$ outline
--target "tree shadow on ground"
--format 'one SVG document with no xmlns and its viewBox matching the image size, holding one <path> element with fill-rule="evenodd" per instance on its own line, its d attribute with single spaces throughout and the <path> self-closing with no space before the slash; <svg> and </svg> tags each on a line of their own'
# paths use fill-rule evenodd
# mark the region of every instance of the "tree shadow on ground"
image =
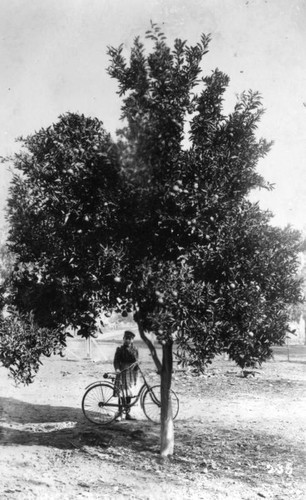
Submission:
<svg viewBox="0 0 306 500">
<path fill-rule="evenodd" d="M 146 420 L 126 421 L 100 426 L 92 424 L 85 419 L 81 409 L 71 407 L 30 404 L 11 398 L 0 398 L 0 445 L 5 446 L 41 446 L 64 450 L 83 451 L 95 458 L 112 461 L 128 470 L 140 470 L 149 471 L 161 466 L 162 473 L 191 478 L 194 474 L 211 474 L 216 477 L 226 477 L 231 480 L 240 480 L 257 486 L 263 481 L 267 483 L 273 479 L 271 472 L 280 470 L 280 476 L 288 475 L 288 480 L 297 477 L 304 477 L 305 471 L 302 465 L 306 463 L 305 450 L 275 433 L 267 433 L 254 428 L 252 432 L 242 428 L 238 430 L 226 425 L 206 427 L 190 421 L 180 420 L 176 421 L 176 434 L 175 455 L 164 463 L 159 456 L 159 436 L 160 426 Z"/>
<path fill-rule="evenodd" d="M 173 458 L 175 463 L 180 464 L 180 469 L 184 468 L 186 474 L 196 472 L 200 473 L 211 474 L 215 477 L 227 478 L 231 481 L 242 481 L 253 487 L 263 484 L 271 484 L 275 482 L 275 476 L 289 484 L 298 479 L 304 479 L 306 472 L 306 454 L 303 444 L 293 443 L 283 435 L 254 428 L 251 432 L 243 428 L 236 430 L 225 424 L 206 429 L 182 425 L 181 433 L 177 433 L 176 448 L 176 453 Z"/>
<path fill-rule="evenodd" d="M 74 449 L 86 446 L 95 446 L 99 448 L 107 448 L 111 446 L 122 446 L 132 441 L 139 445 L 139 449 L 148 451 L 157 446 L 159 427 L 149 422 L 140 420 L 130 422 L 114 423 L 101 426 L 92 424 L 86 420 L 81 409 L 71 407 L 31 404 L 12 398 L 0 397 L 0 445 L 38 445 L 66 449 Z M 152 427 L 153 432 L 149 433 Z"/>
<path fill-rule="evenodd" d="M 29 403 L 9 397 L 0 397 L 0 418 L 2 421 L 18 423 L 20 424 L 41 423 L 72 421 L 79 421 L 83 415 L 81 409 L 65 406 L 42 405 Z"/>
</svg>

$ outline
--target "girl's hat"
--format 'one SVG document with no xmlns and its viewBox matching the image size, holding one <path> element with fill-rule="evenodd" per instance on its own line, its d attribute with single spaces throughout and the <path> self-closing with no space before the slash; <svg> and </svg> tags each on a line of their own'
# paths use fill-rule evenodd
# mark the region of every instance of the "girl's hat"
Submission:
<svg viewBox="0 0 306 500">
<path fill-rule="evenodd" d="M 128 338 L 133 339 L 135 338 L 135 334 L 133 332 L 129 331 L 125 331 L 124 334 L 124 338 Z"/>
</svg>

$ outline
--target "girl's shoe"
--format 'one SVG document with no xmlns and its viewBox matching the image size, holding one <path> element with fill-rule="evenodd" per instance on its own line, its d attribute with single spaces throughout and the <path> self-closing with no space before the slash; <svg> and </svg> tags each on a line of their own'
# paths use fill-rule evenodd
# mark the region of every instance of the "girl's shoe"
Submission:
<svg viewBox="0 0 306 500">
<path fill-rule="evenodd" d="M 137 420 L 129 414 L 126 414 L 126 420 Z"/>
</svg>

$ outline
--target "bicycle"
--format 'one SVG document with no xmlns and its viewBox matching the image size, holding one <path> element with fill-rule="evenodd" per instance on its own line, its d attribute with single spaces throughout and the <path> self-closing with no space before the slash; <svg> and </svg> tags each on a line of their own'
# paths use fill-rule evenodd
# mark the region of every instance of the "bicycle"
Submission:
<svg viewBox="0 0 306 500">
<path fill-rule="evenodd" d="M 140 373 L 143 379 L 143 384 L 140 388 L 137 395 L 130 397 L 130 403 L 119 403 L 119 398 L 124 398 L 115 383 L 118 373 L 110 372 L 104 373 L 103 378 L 110 380 L 108 381 L 96 381 L 86 387 L 84 395 L 82 399 L 82 410 L 85 417 L 91 422 L 98 425 L 107 424 L 115 420 L 119 413 L 122 406 L 125 411 L 133 407 L 139 400 L 142 409 L 146 417 L 151 421 L 155 423 L 160 423 L 161 401 L 160 386 L 156 385 L 151 387 L 148 383 L 137 361 L 128 368 L 131 369 L 137 365 Z M 172 412 L 174 420 L 177 416 L 179 411 L 179 400 L 175 392 L 171 389 Z"/>
</svg>

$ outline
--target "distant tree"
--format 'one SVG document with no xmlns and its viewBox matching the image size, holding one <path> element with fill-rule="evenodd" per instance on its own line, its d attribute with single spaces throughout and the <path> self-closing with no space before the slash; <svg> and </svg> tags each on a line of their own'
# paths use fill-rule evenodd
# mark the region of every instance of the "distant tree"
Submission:
<svg viewBox="0 0 306 500">
<path fill-rule="evenodd" d="M 297 278 L 301 281 L 302 299 L 299 303 L 291 305 L 290 312 L 291 320 L 295 322 L 299 322 L 302 316 L 306 320 L 306 299 L 305 301 L 306 295 L 306 244 L 305 235 L 304 235 L 299 255 L 300 259 L 298 272 L 297 273 Z"/>
<path fill-rule="evenodd" d="M 5 282 L 5 280 L 9 277 L 14 264 L 14 256 L 9 250 L 7 246 L 6 242 L 0 242 L 0 285 Z"/>
<path fill-rule="evenodd" d="M 202 79 L 200 64 L 208 49 L 209 37 L 203 36 L 195 47 L 177 39 L 171 50 L 158 26 L 153 25 L 146 37 L 153 42 L 153 50 L 147 55 L 144 44 L 137 37 L 132 48 L 129 64 L 123 56 L 123 46 L 108 49 L 111 60 L 109 74 L 118 80 L 125 126 L 120 132 L 117 144 L 113 143 L 98 121 L 73 114 L 62 116 L 57 124 L 22 140 L 26 151 L 12 160 L 17 171 L 11 186 L 8 214 L 11 248 L 18 258 L 9 286 L 11 302 L 22 312 L 32 310 L 39 327 L 58 328 L 63 332 L 69 323 L 78 328 L 81 335 L 89 337 L 93 332 L 99 310 L 122 312 L 123 316 L 132 310 L 141 336 L 148 346 L 161 376 L 161 455 L 173 454 L 174 439 L 170 393 L 174 352 L 182 363 L 187 363 L 200 372 L 217 355 L 224 351 L 243 368 L 270 359 L 273 345 L 284 343 L 289 319 L 289 305 L 299 302 L 300 286 L 296 277 L 299 234 L 289 228 L 283 230 L 270 225 L 271 215 L 249 201 L 248 196 L 253 187 L 271 188 L 256 171 L 257 162 L 269 152 L 270 144 L 256 137 L 256 130 L 263 111 L 259 94 L 250 91 L 241 95 L 231 114 L 224 115 L 222 98 L 230 80 L 219 69 Z M 162 349 L 161 360 L 145 332 L 154 332 Z M 189 147 L 184 148 L 184 128 L 188 115 L 190 124 Z"/>
</svg>

